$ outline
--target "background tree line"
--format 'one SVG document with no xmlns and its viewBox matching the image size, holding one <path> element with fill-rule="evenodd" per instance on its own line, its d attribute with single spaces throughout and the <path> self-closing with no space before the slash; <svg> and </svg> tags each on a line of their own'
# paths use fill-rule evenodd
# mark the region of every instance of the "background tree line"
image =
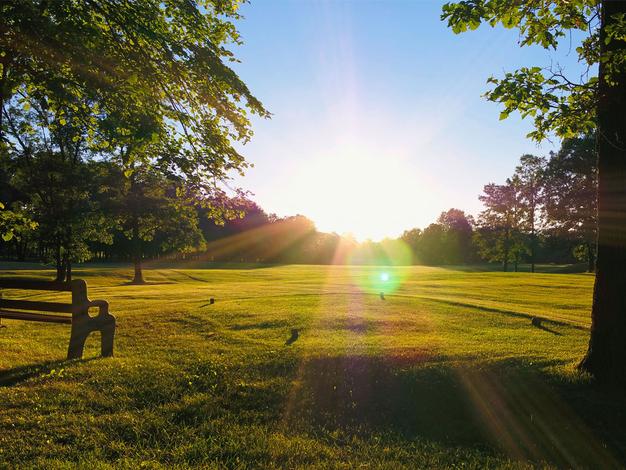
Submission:
<svg viewBox="0 0 626 470">
<path fill-rule="evenodd" d="M 486 184 L 480 197 L 485 208 L 478 216 L 473 240 L 481 258 L 501 263 L 505 272 L 511 264 L 516 271 L 520 262 L 530 262 L 532 272 L 536 262 L 559 262 L 584 261 L 590 273 L 595 270 L 597 226 L 597 160 L 594 136 L 589 135 L 564 140 L 559 151 L 551 153 L 547 159 L 530 155 L 522 156 L 514 174 L 502 184 Z"/>
<path fill-rule="evenodd" d="M 33 222 L 15 225 L 11 236 L 0 243 L 0 253 L 5 259 L 34 260 L 55 264 L 60 271 L 73 262 L 89 260 L 135 262 L 138 251 L 140 260 L 177 259 L 194 259 L 218 262 L 304 263 L 327 264 L 341 262 L 394 264 L 394 250 L 388 246 L 393 240 L 358 243 L 348 237 L 317 231 L 313 222 L 300 215 L 282 218 L 267 213 L 242 192 L 229 196 L 223 192 L 214 191 L 203 199 L 182 194 L 186 185 L 178 177 L 137 169 L 131 178 L 125 178 L 118 166 L 105 160 L 81 160 L 70 162 L 53 152 L 36 152 L 26 159 L 19 155 L 4 160 L 0 172 L 3 188 L 0 197 L 12 211 L 12 216 Z M 523 155 L 512 176 L 502 184 L 488 183 L 479 197 L 485 208 L 475 218 L 458 209 L 444 211 L 435 222 L 423 229 L 406 230 L 399 239 L 410 248 L 412 257 L 401 261 L 431 265 L 456 265 L 489 262 L 499 262 L 505 270 L 517 270 L 520 263 L 549 263 L 586 262 L 590 272 L 594 270 L 597 217 L 596 203 L 597 177 L 594 136 L 566 139 L 558 152 L 551 153 L 548 158 Z M 349 259 L 336 257 L 341 250 L 353 253 Z"/>
</svg>

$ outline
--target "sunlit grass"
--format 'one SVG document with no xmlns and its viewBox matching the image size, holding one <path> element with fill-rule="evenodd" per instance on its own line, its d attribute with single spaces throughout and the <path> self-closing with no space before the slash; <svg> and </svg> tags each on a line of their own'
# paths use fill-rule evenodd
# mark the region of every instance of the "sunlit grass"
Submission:
<svg viewBox="0 0 626 470">
<path fill-rule="evenodd" d="M 76 275 L 88 281 L 91 298 L 106 298 L 118 320 L 115 359 L 63 362 L 69 334 L 68 327 L 5 321 L 8 328 L 0 330 L 0 465 L 54 467 L 99 463 L 134 468 L 144 463 L 151 466 L 262 467 L 447 467 L 464 464 L 470 467 L 516 467 L 543 461 L 564 466 L 600 464 L 606 468 L 626 461 L 622 432 L 626 424 L 625 399 L 596 388 L 574 370 L 587 345 L 592 275 L 467 272 L 443 268 L 319 266 L 251 267 L 244 269 L 189 269 L 172 266 L 147 270 L 148 286 L 129 286 L 127 268 L 78 268 Z M 47 272 L 18 270 L 13 276 L 46 276 Z M 540 329 L 531 325 L 533 315 L 548 319 Z M 97 356 L 97 341 L 90 340 L 87 357 Z M 286 346 L 292 328 L 299 329 L 298 341 Z"/>
</svg>

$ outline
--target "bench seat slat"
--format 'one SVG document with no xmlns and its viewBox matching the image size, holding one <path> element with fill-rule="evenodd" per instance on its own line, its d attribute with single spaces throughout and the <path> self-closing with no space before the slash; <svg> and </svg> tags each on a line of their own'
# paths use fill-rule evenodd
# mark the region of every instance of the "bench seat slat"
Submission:
<svg viewBox="0 0 626 470">
<path fill-rule="evenodd" d="M 0 318 L 9 319 L 32 321 L 43 322 L 55 323 L 70 324 L 72 323 L 72 317 L 64 315 L 54 315 L 42 314 L 26 312 L 21 312 L 5 310 L 0 310 Z"/>
<path fill-rule="evenodd" d="M 8 308 L 16 310 L 29 310 L 51 312 L 68 313 L 72 313 L 72 304 L 59 303 L 55 302 L 32 301 L 26 300 L 4 299 L 0 298 L 0 308 Z"/>
<path fill-rule="evenodd" d="M 54 291 L 65 291 L 70 292 L 72 289 L 72 284 L 65 282 L 56 282 L 31 280 L 17 279 L 0 279 L 0 288 L 11 289 L 37 290 Z"/>
</svg>

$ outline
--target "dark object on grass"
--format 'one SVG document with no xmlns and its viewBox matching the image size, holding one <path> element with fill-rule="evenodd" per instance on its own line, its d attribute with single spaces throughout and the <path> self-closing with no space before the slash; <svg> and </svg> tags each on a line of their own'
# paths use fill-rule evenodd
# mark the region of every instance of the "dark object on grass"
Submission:
<svg viewBox="0 0 626 470">
<path fill-rule="evenodd" d="M 0 318 L 53 323 L 71 324 L 71 332 L 68 350 L 67 359 L 74 359 L 82 357 L 85 342 L 90 333 L 100 330 L 101 336 L 101 354 L 105 357 L 113 355 L 113 346 L 116 320 L 108 311 L 108 302 L 101 300 L 90 301 L 87 296 L 87 286 L 84 280 L 74 280 L 62 283 L 56 282 L 13 280 L 0 280 L 0 289 L 13 289 L 43 291 L 60 291 L 71 292 L 72 302 L 68 303 L 7 299 L 0 299 Z M 97 307 L 99 311 L 97 316 L 89 316 L 89 307 Z"/>
<path fill-rule="evenodd" d="M 542 318 L 538 317 L 532 317 L 531 324 L 532 322 L 532 325 L 537 327 L 541 327 Z"/>
<path fill-rule="evenodd" d="M 380 292 L 380 298 L 381 300 L 385 300 L 384 292 Z"/>
<path fill-rule="evenodd" d="M 292 329 L 291 330 L 291 337 L 286 341 L 285 345 L 290 345 L 296 341 L 299 337 L 299 333 L 298 329 L 294 329 L 296 328 Z"/>
<path fill-rule="evenodd" d="M 214 298 L 210 298 L 209 300 L 209 304 L 211 304 L 211 305 L 215 303 L 215 299 Z"/>
</svg>

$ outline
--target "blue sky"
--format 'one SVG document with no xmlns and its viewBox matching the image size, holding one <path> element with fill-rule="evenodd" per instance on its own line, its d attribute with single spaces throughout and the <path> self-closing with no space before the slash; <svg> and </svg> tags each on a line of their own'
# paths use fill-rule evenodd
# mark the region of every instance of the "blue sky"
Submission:
<svg viewBox="0 0 626 470">
<path fill-rule="evenodd" d="M 255 194 L 254 198 L 266 211 L 284 215 L 302 214 L 311 218 L 320 230 L 355 234 L 359 239 L 397 236 L 405 229 L 428 226 L 442 211 L 454 206 L 475 215 L 481 208 L 477 197 L 485 183 L 505 181 L 523 153 L 547 154 L 558 143 L 538 145 L 525 138 L 532 124 L 515 117 L 499 122 L 499 105 L 482 100 L 487 78 L 526 65 L 548 66 L 553 61 L 575 69 L 575 52 L 566 46 L 560 55 L 537 48 L 518 48 L 516 31 L 483 27 L 476 31 L 455 36 L 440 19 L 441 1 L 378 0 L 254 0 L 241 8 L 245 18 L 237 24 L 245 44 L 234 49 L 241 62 L 234 68 L 273 114 L 272 120 L 254 120 L 254 139 L 240 149 L 255 166 L 237 183 Z"/>
</svg>

